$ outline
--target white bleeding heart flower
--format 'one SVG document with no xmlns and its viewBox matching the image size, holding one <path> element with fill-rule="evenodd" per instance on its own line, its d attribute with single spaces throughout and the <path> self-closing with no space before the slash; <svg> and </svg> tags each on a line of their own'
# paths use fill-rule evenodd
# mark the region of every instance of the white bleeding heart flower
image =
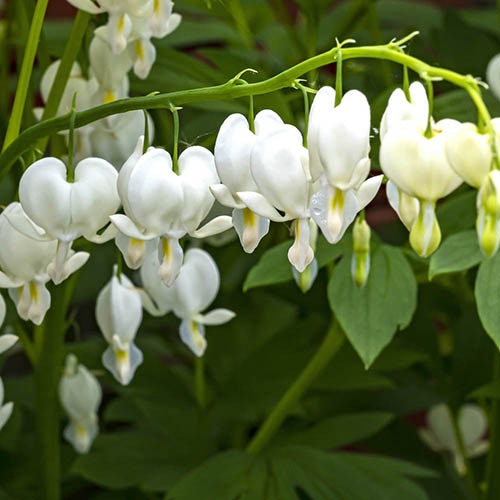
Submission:
<svg viewBox="0 0 500 500">
<path fill-rule="evenodd" d="M 391 95 L 381 120 L 380 129 L 380 138 L 382 141 L 387 132 L 392 129 L 396 129 L 404 123 L 411 123 L 424 132 L 428 126 L 429 110 L 429 105 L 426 91 L 422 83 L 415 81 L 409 87 L 408 91 L 410 100 L 408 100 L 403 90 L 399 88 L 394 90 Z"/>
<path fill-rule="evenodd" d="M 68 182 L 66 166 L 60 159 L 49 157 L 33 163 L 24 173 L 20 180 L 19 195 L 22 207 L 31 220 L 46 231 L 44 235 L 38 235 L 39 239 L 58 239 L 58 245 L 55 266 L 48 272 L 55 284 L 59 284 L 64 278 L 64 264 L 67 259 L 73 241 L 82 236 L 91 241 L 98 243 L 107 241 L 116 235 L 115 229 L 111 224 L 100 236 L 96 232 L 109 222 L 109 216 L 115 213 L 120 204 L 116 186 L 118 174 L 115 168 L 105 160 L 97 158 L 88 158 L 79 162 L 74 171 L 74 182 Z M 37 237 L 27 233 L 31 237 Z"/>
<path fill-rule="evenodd" d="M 492 167 L 493 157 L 492 139 L 488 133 L 480 133 L 477 126 L 472 123 L 463 123 L 447 136 L 445 144 L 446 155 L 450 165 L 455 172 L 468 184 L 476 188 L 480 188 Z M 496 133 L 497 149 L 499 149 L 500 141 L 500 118 L 493 118 L 491 123 Z"/>
<path fill-rule="evenodd" d="M 218 325 L 229 322 L 236 314 L 228 309 L 216 309 L 204 314 L 201 314 L 214 300 L 218 292 L 220 284 L 220 277 L 216 263 L 208 253 L 201 249 L 191 248 L 186 252 L 184 262 L 177 279 L 171 287 L 167 287 L 158 279 L 157 262 L 149 256 L 141 268 L 141 277 L 144 289 L 143 300 L 144 308 L 157 317 L 171 311 L 182 320 L 179 331 L 181 339 L 191 350 L 197 356 L 202 356 L 205 351 L 207 344 L 204 325 Z"/>
<path fill-rule="evenodd" d="M 341 239 L 349 225 L 353 222 L 356 216 L 375 196 L 381 184 L 383 175 L 367 179 L 370 169 L 370 160 L 368 156 L 370 148 L 369 138 L 370 130 L 370 109 L 366 97 L 359 91 L 353 90 L 346 93 L 339 104 L 335 105 L 336 90 L 327 86 L 320 89 L 314 99 L 310 113 L 308 134 L 309 164 L 313 180 L 321 179 L 322 187 L 311 197 L 311 216 L 321 230 L 328 242 L 335 243 Z"/>
<path fill-rule="evenodd" d="M 50 306 L 51 300 L 46 285 L 50 278 L 49 271 L 54 268 L 57 248 L 57 240 L 41 240 L 33 238 L 43 233 L 43 229 L 35 225 L 23 211 L 20 203 L 15 202 L 7 206 L 0 216 L 0 239 L 3 243 L 0 247 L 0 287 L 8 288 L 10 297 L 16 305 L 17 311 L 20 317 L 25 320 L 29 320 L 38 325 L 42 322 L 45 315 Z M 62 263 L 61 279 L 63 280 L 86 263 L 89 257 L 88 252 L 69 252 L 66 258 Z M 34 237 L 30 237 L 26 234 L 31 232 Z"/>
<path fill-rule="evenodd" d="M 450 409 L 446 404 L 439 404 L 432 407 L 427 414 L 426 419 L 427 426 L 419 431 L 419 436 L 430 449 L 436 452 L 445 452 L 451 455 L 457 472 L 463 476 L 466 472 L 465 459 L 458 441 Z M 459 409 L 457 417 L 457 425 L 463 445 L 464 451 L 467 458 L 474 458 L 487 452 L 489 448 L 489 441 L 484 437 L 487 431 L 487 419 L 483 410 L 477 404 L 466 404 Z"/>
<path fill-rule="evenodd" d="M 456 120 L 445 119 L 436 123 L 432 129 L 432 137 L 427 137 L 422 130 L 413 123 L 409 122 L 389 130 L 382 141 L 380 151 L 380 161 L 382 169 L 391 182 L 407 195 L 417 199 L 419 204 L 418 213 L 412 225 L 410 232 L 410 242 L 415 251 L 423 257 L 427 257 L 438 248 L 441 238 L 441 233 L 435 213 L 435 205 L 437 200 L 448 195 L 461 184 L 462 180 L 451 167 L 447 159 L 445 151 L 445 145 L 448 134 L 457 129 L 460 125 Z"/>
<path fill-rule="evenodd" d="M 217 182 L 218 178 L 212 153 L 203 147 L 198 146 L 188 147 L 178 158 L 179 174 L 174 173 L 171 156 L 163 149 L 150 147 L 146 153 L 142 154 L 142 137 L 134 152 L 121 169 L 118 179 L 118 190 L 126 215 L 118 214 L 110 218 L 119 231 L 130 238 L 130 254 L 126 256 L 127 263 L 134 263 L 134 269 L 142 264 L 145 246 L 142 246 L 142 255 L 137 240 L 147 241 L 156 238 L 160 238 L 158 249 L 161 264 L 159 270 L 163 283 L 172 286 L 182 266 L 183 252 L 178 240 L 187 234 L 201 238 L 221 232 L 231 227 L 231 219 L 227 216 L 221 216 L 214 219 L 201 228 L 199 226 L 210 210 L 215 200 L 208 187 Z"/>
<path fill-rule="evenodd" d="M 140 293 L 129 279 L 123 274 L 116 276 L 116 267 L 114 275 L 98 295 L 96 306 L 96 318 L 100 329 L 109 345 L 102 358 L 103 364 L 121 384 L 126 385 L 130 383 L 138 366 L 142 363 L 143 359 L 142 353 L 133 342 L 142 320 L 142 305 Z"/>
<path fill-rule="evenodd" d="M 293 220 L 294 242 L 288 253 L 289 262 L 301 273 L 310 263 L 315 255 L 310 244 L 309 211 L 309 202 L 312 186 L 311 177 L 309 172 L 307 151 L 302 145 L 302 137 L 300 131 L 292 125 L 285 125 L 262 137 L 258 136 L 252 152 L 250 170 L 258 191 L 242 191 L 236 193 L 240 200 L 251 210 L 261 216 L 277 222 Z"/>
<path fill-rule="evenodd" d="M 263 237 L 268 233 L 270 222 L 268 218 L 262 217 L 248 209 L 236 193 L 243 191 L 258 191 L 258 187 L 253 179 L 250 168 L 250 162 L 252 151 L 258 137 L 263 137 L 286 126 L 281 118 L 274 112 L 270 110 L 263 110 L 256 115 L 254 122 L 255 132 L 251 131 L 247 120 L 242 114 L 231 114 L 221 125 L 215 144 L 214 154 L 217 171 L 222 183 L 210 187 L 213 194 L 222 205 L 233 208 L 232 216 L 233 224 L 238 235 L 243 248 L 248 253 L 253 252 Z"/>
<path fill-rule="evenodd" d="M 418 216 L 420 204 L 417 198 L 410 196 L 398 188 L 393 182 L 389 180 L 386 185 L 386 195 L 391 206 L 398 215 L 398 216 L 408 230 L 410 231 Z"/>
<path fill-rule="evenodd" d="M 64 436 L 77 452 L 83 454 L 88 452 L 98 432 L 98 419 L 97 412 L 102 396 L 102 390 L 95 376 L 90 373 L 85 366 L 79 364 L 76 357 L 71 354 L 67 356 L 64 372 L 59 383 L 59 396 L 62 406 L 71 420 L 64 431 Z"/>
</svg>

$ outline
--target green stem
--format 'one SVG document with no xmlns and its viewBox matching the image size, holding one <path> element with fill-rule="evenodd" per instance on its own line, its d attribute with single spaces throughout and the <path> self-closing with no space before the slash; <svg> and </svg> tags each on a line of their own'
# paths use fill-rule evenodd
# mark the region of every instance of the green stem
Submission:
<svg viewBox="0 0 500 500">
<path fill-rule="evenodd" d="M 327 334 L 317 351 L 304 369 L 298 377 L 287 390 L 280 400 L 266 419 L 246 448 L 246 452 L 251 455 L 260 453 L 270 441 L 286 417 L 298 402 L 305 392 L 338 351 L 346 338 L 336 322 L 332 322 Z"/>
<path fill-rule="evenodd" d="M 66 330 L 65 319 L 68 304 L 66 288 L 71 288 L 71 280 L 53 289 L 52 296 L 52 304 L 41 326 L 37 327 L 35 340 L 38 354 L 34 370 L 36 428 L 37 438 L 37 454 L 39 461 L 39 499 L 44 500 L 58 500 L 61 496 L 60 484 L 61 480 L 60 439 L 60 416 L 58 398 L 58 388 L 63 361 L 64 349 L 64 338 Z"/>
<path fill-rule="evenodd" d="M 486 471 L 486 476 L 485 480 L 486 488 L 484 500 L 498 500 L 500 492 L 500 424 L 500 399 L 497 398 L 492 401 L 492 407 L 489 422 L 490 444 L 490 448 L 487 460 Z M 500 353 L 496 349 L 493 370 L 493 381 L 500 380 Z"/>
<path fill-rule="evenodd" d="M 3 145 L 2 152 L 11 144 L 18 135 L 20 130 L 23 113 L 34 63 L 39 41 L 41 31 L 48 3 L 48 0 L 37 0 L 34 13 L 28 36 L 27 45 L 25 51 L 20 73 L 12 111 Z"/>
<path fill-rule="evenodd" d="M 29 336 L 20 320 L 16 317 L 13 323 L 14 332 L 19 338 L 20 343 L 24 351 L 32 365 L 34 365 L 36 360 L 36 356 L 35 347 L 33 342 Z"/>
<path fill-rule="evenodd" d="M 139 109 L 155 109 L 192 103 L 234 99 L 254 95 L 262 95 L 293 86 L 296 79 L 316 68 L 327 65 L 336 60 L 338 51 L 338 47 L 306 60 L 266 80 L 251 84 L 239 84 L 233 79 L 223 85 L 179 91 L 151 96 L 124 99 L 76 113 L 74 126 L 78 128 L 111 115 Z M 465 76 L 450 70 L 432 66 L 412 56 L 403 53 L 400 46 L 414 35 L 411 35 L 402 40 L 382 46 L 354 47 L 342 48 L 342 60 L 365 58 L 384 60 L 407 66 L 424 79 L 444 79 L 455 85 L 463 88 L 468 92 L 478 111 L 480 117 L 488 124 L 488 132 L 494 135 L 490 114 L 483 101 L 475 79 L 469 75 Z M 24 131 L 0 156 L 0 179 L 5 176 L 12 164 L 22 153 L 31 148 L 33 143 L 40 138 L 57 132 L 69 129 L 70 114 L 50 119 L 32 126 Z"/>
<path fill-rule="evenodd" d="M 173 152 L 172 156 L 173 164 L 173 170 L 175 173 L 179 173 L 178 162 L 179 137 L 179 117 L 178 110 L 175 106 L 171 106 L 170 109 L 172 113 L 173 121 Z"/>
<path fill-rule="evenodd" d="M 235 23 L 237 29 L 243 41 L 245 46 L 249 48 L 253 48 L 254 44 L 253 36 L 247 21 L 247 16 L 243 7 L 241 0 L 231 0 L 228 4 L 229 11 Z"/>
<path fill-rule="evenodd" d="M 203 356 L 195 358 L 195 394 L 198 405 L 202 409 L 206 408 L 207 399 L 206 396 L 206 385 L 204 367 L 204 360 Z"/>
</svg>

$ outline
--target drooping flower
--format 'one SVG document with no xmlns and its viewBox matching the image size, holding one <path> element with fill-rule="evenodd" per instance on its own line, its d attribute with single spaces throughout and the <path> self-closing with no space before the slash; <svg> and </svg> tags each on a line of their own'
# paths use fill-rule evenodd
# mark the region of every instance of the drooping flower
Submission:
<svg viewBox="0 0 500 500">
<path fill-rule="evenodd" d="M 57 248 L 57 240 L 39 240 L 25 235 L 31 231 L 36 236 L 43 233 L 43 229 L 37 226 L 27 217 L 18 201 L 7 206 L 0 216 L 0 263 L 0 287 L 8 288 L 10 297 L 16 305 L 17 311 L 20 317 L 25 320 L 29 320 L 38 325 L 42 322 L 45 315 L 50 306 L 50 295 L 45 284 L 50 280 L 50 270 L 54 268 Z M 70 251 L 61 266 L 61 280 L 65 279 L 71 274 L 85 264 L 89 257 L 87 252 L 74 252 Z"/>
<path fill-rule="evenodd" d="M 466 468 L 463 455 L 458 442 L 453 423 L 450 408 L 445 404 L 440 404 L 432 407 L 427 414 L 427 427 L 419 430 L 419 434 L 422 440 L 435 452 L 446 452 L 450 454 L 458 473 L 462 475 L 466 473 Z M 483 410 L 475 404 L 466 404 L 459 409 L 457 417 L 457 424 L 465 450 L 466 457 L 473 458 L 485 453 L 489 447 L 489 441 L 484 438 L 487 428 L 487 420 Z"/>
<path fill-rule="evenodd" d="M 126 251 L 134 254 L 125 256 L 127 263 L 133 263 L 135 268 L 139 267 L 142 263 L 145 247 L 135 243 L 139 241 L 146 241 L 159 238 L 160 276 L 165 284 L 170 285 L 175 281 L 182 264 L 183 252 L 178 240 L 187 234 L 195 237 L 205 237 L 228 229 L 231 225 L 231 219 L 226 216 L 217 217 L 201 228 L 199 226 L 208 213 L 215 200 L 209 189 L 210 185 L 219 182 L 212 153 L 203 147 L 193 146 L 183 151 L 178 160 L 179 174 L 174 173 L 171 156 L 163 149 L 150 147 L 146 153 L 142 155 L 142 137 L 135 151 L 121 169 L 118 180 L 118 189 L 126 215 L 118 214 L 110 218 L 119 231 L 130 238 L 130 248 Z"/>
<path fill-rule="evenodd" d="M 250 171 L 258 191 L 244 191 L 236 193 L 240 200 L 251 210 L 261 216 L 277 222 L 293 221 L 292 226 L 295 238 L 294 242 L 288 253 L 289 260 L 300 273 L 310 264 L 314 256 L 313 250 L 310 245 L 309 210 L 309 203 L 312 187 L 312 179 L 309 171 L 307 150 L 302 146 L 302 136 L 299 130 L 291 125 L 285 125 L 262 137 L 258 136 L 252 151 Z"/>
<path fill-rule="evenodd" d="M 164 315 L 171 310 L 181 321 L 179 332 L 181 339 L 191 350 L 197 356 L 202 356 L 205 351 L 207 344 L 204 325 L 218 325 L 229 322 L 236 314 L 228 309 L 216 309 L 204 314 L 201 314 L 214 300 L 218 292 L 220 284 L 220 277 L 216 263 L 206 251 L 192 247 L 186 252 L 183 264 L 177 279 L 171 287 L 166 287 L 159 279 L 157 269 L 157 261 L 152 256 L 147 257 L 140 271 L 145 294 L 143 294 L 143 304 L 147 311 L 156 316 Z"/>
<path fill-rule="evenodd" d="M 309 163 L 313 180 L 321 179 L 321 188 L 311 197 L 311 216 L 320 228 L 327 241 L 334 244 L 341 239 L 349 225 L 354 221 L 356 214 L 366 206 L 375 196 L 381 184 L 383 175 L 377 176 L 367 179 L 370 169 L 370 161 L 369 157 L 370 109 L 366 98 L 361 92 L 353 90 L 346 93 L 339 104 L 335 106 L 335 90 L 330 87 L 322 87 L 315 96 L 310 113 L 308 135 Z"/>
<path fill-rule="evenodd" d="M 221 125 L 217 138 L 214 151 L 215 162 L 221 183 L 210 187 L 211 191 L 220 203 L 233 209 L 232 215 L 233 225 L 239 237 L 243 249 L 248 253 L 253 252 L 263 237 L 268 233 L 270 223 L 269 219 L 256 214 L 244 204 L 236 193 L 243 191 L 259 191 L 251 173 L 250 164 L 252 151 L 258 138 L 269 134 L 284 127 L 284 123 L 276 113 L 270 110 L 263 110 L 257 114 L 254 121 L 255 133 L 251 131 L 247 120 L 242 114 L 231 114 Z"/>
<path fill-rule="evenodd" d="M 95 376 L 90 373 L 85 366 L 79 364 L 77 358 L 71 354 L 67 356 L 64 372 L 59 384 L 59 396 L 62 406 L 71 420 L 64 430 L 64 437 L 78 453 L 87 453 L 98 433 L 98 420 L 97 411 L 101 401 L 102 393 L 101 388 Z"/>
<path fill-rule="evenodd" d="M 391 182 L 407 195 L 418 200 L 418 213 L 411 227 L 410 234 L 410 242 L 415 251 L 422 257 L 427 257 L 438 248 L 441 238 L 441 233 L 435 213 L 436 201 L 448 195 L 462 183 L 462 179 L 452 170 L 445 153 L 445 145 L 447 134 L 458 128 L 459 124 L 456 120 L 445 119 L 438 122 L 432 127 L 432 137 L 427 137 L 424 131 L 413 122 L 403 123 L 398 127 L 389 129 L 381 142 L 380 155 L 380 161 L 382 169 Z"/>
<path fill-rule="evenodd" d="M 60 159 L 49 157 L 37 161 L 26 170 L 21 178 L 19 186 L 19 196 L 22 207 L 31 220 L 46 231 L 42 235 L 33 228 L 25 234 L 29 237 L 48 240 L 57 239 L 58 243 L 55 267 L 48 272 L 54 283 L 59 284 L 64 278 L 64 263 L 67 259 L 72 243 L 76 239 L 83 236 L 88 240 L 98 243 L 106 242 L 116 234 L 115 228 L 111 225 L 101 234 L 96 234 L 109 220 L 109 216 L 115 213 L 120 204 L 116 184 L 118 174 L 115 168 L 106 161 L 98 158 L 88 158 L 79 162 L 75 169 L 74 182 L 68 182 L 66 166 Z M 24 233 L 27 225 L 16 228 Z"/>
<path fill-rule="evenodd" d="M 137 368 L 143 362 L 143 355 L 134 343 L 135 336 L 142 320 L 142 305 L 140 293 L 129 279 L 123 274 L 116 276 L 116 268 L 113 276 L 106 286 L 102 289 L 98 296 L 96 306 L 96 320 L 109 346 L 101 358 L 104 365 L 122 385 L 128 385 L 132 379 Z"/>
<path fill-rule="evenodd" d="M 468 184 L 476 188 L 480 188 L 489 172 L 492 166 L 493 158 L 493 154 L 492 139 L 489 133 L 480 133 L 477 126 L 472 123 L 463 123 L 449 134 L 446 139 L 445 146 L 446 155 L 450 165 L 455 172 Z M 491 124 L 496 133 L 497 149 L 500 147 L 500 118 L 495 118 L 491 120 Z"/>
</svg>

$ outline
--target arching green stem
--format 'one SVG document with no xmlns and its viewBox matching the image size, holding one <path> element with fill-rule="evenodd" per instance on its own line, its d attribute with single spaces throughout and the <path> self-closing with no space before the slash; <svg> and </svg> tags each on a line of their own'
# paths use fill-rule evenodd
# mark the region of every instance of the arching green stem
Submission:
<svg viewBox="0 0 500 500">
<path fill-rule="evenodd" d="M 48 3 L 48 0 L 37 0 L 29 32 L 23 60 L 20 73 L 14 102 L 7 129 L 2 150 L 3 151 L 12 143 L 19 133 L 33 67 L 45 15 Z"/>
<path fill-rule="evenodd" d="M 261 426 L 247 447 L 246 452 L 251 455 L 260 453 L 270 441 L 284 420 L 316 378 L 335 355 L 343 344 L 345 337 L 337 322 L 333 321 L 324 340 L 314 355 L 301 373 L 288 389 Z"/>
<path fill-rule="evenodd" d="M 306 60 L 264 81 L 250 84 L 241 84 L 233 79 L 223 85 L 179 91 L 151 96 L 123 99 L 77 113 L 75 119 L 75 127 L 80 127 L 111 115 L 139 109 L 155 109 L 192 103 L 234 99 L 251 95 L 267 94 L 288 87 L 292 87 L 297 78 L 316 68 L 330 64 L 336 60 L 339 48 L 335 47 L 329 51 Z M 380 46 L 356 47 L 342 48 L 342 60 L 365 58 L 386 60 L 409 67 L 424 79 L 443 79 L 466 90 L 477 108 L 479 116 L 488 126 L 488 131 L 493 137 L 494 133 L 490 115 L 481 96 L 476 80 L 471 75 L 462 75 L 453 71 L 433 66 L 403 52 L 401 46 L 415 35 L 414 33 L 399 41 Z M 0 179 L 5 176 L 11 166 L 21 154 L 30 149 L 37 139 L 69 128 L 69 114 L 39 123 L 25 130 L 0 156 Z M 496 147 L 493 140 L 492 147 Z"/>
</svg>

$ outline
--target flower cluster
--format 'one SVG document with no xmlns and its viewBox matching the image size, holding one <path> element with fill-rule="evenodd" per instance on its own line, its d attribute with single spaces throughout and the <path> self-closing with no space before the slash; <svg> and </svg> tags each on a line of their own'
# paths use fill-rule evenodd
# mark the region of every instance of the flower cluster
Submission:
<svg viewBox="0 0 500 500">
<path fill-rule="evenodd" d="M 382 119 L 380 134 L 381 138 L 380 159 L 382 170 L 388 178 L 387 193 L 390 203 L 410 232 L 410 243 L 417 253 L 425 258 L 437 249 L 441 240 L 441 232 L 435 213 L 436 202 L 451 193 L 464 182 L 478 189 L 477 204 L 477 230 L 480 245 L 486 256 L 490 257 L 497 252 L 500 242 L 500 176 L 496 158 L 500 136 L 500 118 L 491 119 L 490 128 L 480 129 L 472 123 L 463 123 L 450 119 L 445 119 L 435 122 L 428 114 L 429 107 L 424 87 L 418 81 L 409 86 L 408 98 L 400 88 L 393 92 Z"/>
</svg>

